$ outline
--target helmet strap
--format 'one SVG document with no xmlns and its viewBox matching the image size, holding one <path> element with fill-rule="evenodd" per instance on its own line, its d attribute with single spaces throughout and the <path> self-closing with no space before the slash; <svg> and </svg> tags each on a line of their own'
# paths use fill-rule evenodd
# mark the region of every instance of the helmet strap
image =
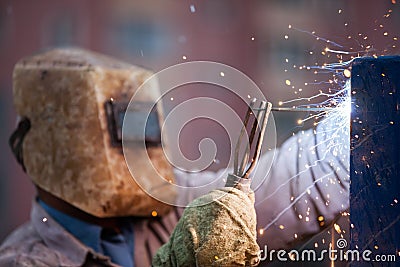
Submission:
<svg viewBox="0 0 400 267">
<path fill-rule="evenodd" d="M 23 117 L 19 122 L 17 127 L 11 135 L 9 139 L 9 144 L 12 151 L 17 161 L 22 167 L 25 172 L 26 172 L 26 170 L 23 159 L 23 147 L 22 149 L 23 143 L 24 137 L 25 137 L 31 127 L 31 124 L 29 119 L 25 117 Z"/>
</svg>

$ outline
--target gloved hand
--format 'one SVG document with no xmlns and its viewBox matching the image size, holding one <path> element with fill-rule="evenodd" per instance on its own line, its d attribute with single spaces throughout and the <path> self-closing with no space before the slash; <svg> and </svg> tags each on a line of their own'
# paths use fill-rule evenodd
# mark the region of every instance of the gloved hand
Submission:
<svg viewBox="0 0 400 267">
<path fill-rule="evenodd" d="M 256 216 L 254 205 L 254 193 L 250 187 L 251 181 L 250 176 L 258 160 L 267 121 L 272 105 L 263 100 L 255 113 L 253 109 L 257 99 L 253 99 L 250 103 L 236 147 L 233 174 L 229 174 L 225 187 L 213 191 L 192 201 L 185 210 L 182 217 L 175 228 L 168 243 L 162 246 L 157 252 L 152 263 L 154 267 L 163 266 L 173 267 L 212 266 L 258 266 L 260 248 L 257 243 Z M 256 114 L 246 148 L 242 157 L 239 156 L 241 142 L 244 137 L 251 114 Z M 252 145 L 255 145 L 254 153 L 250 154 Z M 257 129 L 259 133 L 256 135 Z"/>
<path fill-rule="evenodd" d="M 153 259 L 152 265 L 155 267 L 162 266 L 191 266 L 256 266 L 259 262 L 259 247 L 256 241 L 256 215 L 254 207 L 254 192 L 250 189 L 241 191 L 241 188 L 225 187 L 220 189 L 214 190 L 209 193 L 194 200 L 185 210 L 182 217 L 175 228 L 170 238 L 169 242 L 161 247 Z"/>
</svg>

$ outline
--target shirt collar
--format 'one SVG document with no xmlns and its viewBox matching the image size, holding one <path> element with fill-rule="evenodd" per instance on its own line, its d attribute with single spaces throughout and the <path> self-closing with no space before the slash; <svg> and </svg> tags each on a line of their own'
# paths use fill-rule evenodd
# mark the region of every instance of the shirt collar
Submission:
<svg viewBox="0 0 400 267">
<path fill-rule="evenodd" d="M 100 226 L 88 223 L 68 215 L 48 205 L 39 199 L 38 198 L 38 202 L 51 217 L 66 230 L 84 244 L 99 253 L 101 252 L 100 247 L 100 238 L 102 228 Z"/>
<path fill-rule="evenodd" d="M 65 265 L 74 266 L 82 266 L 86 260 L 87 254 L 90 253 L 96 258 L 107 261 L 109 258 L 96 252 L 90 247 L 85 245 L 78 240 L 53 219 L 49 213 L 36 201 L 34 201 L 31 213 L 31 221 L 38 234 L 49 248 L 60 252 L 60 254 L 65 256 L 65 258 L 61 259 Z"/>
</svg>

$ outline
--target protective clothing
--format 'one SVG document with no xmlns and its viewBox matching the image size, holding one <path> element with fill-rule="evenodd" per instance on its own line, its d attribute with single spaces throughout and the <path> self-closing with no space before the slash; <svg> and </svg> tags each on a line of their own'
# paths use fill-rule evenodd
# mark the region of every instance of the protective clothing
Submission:
<svg viewBox="0 0 400 267">
<path fill-rule="evenodd" d="M 102 266 L 117 267 L 117 264 L 111 262 L 109 257 L 96 252 L 91 248 L 84 244 L 60 225 L 43 209 L 41 205 L 34 201 L 32 206 L 30 220 L 26 223 L 18 228 L 4 240 L 0 247 L 0 267 L 21 266 L 49 267 L 60 266 L 75 266 L 95 267 Z M 133 254 L 136 267 L 146 267 L 151 266 L 151 259 L 154 253 L 163 243 L 167 242 L 170 234 L 178 219 L 177 216 L 178 212 L 172 212 L 167 215 L 162 217 L 161 221 L 159 217 L 143 217 L 132 219 L 132 227 L 134 231 L 134 249 Z"/>
<path fill-rule="evenodd" d="M 154 257 L 152 266 L 156 267 L 160 266 L 169 267 L 200 266 L 257 266 L 259 262 L 258 258 L 260 249 L 257 243 L 256 220 L 256 213 L 254 207 L 254 191 L 246 193 L 234 187 L 225 187 L 223 188 L 214 190 L 207 194 L 194 200 L 185 210 L 182 217 L 175 228 L 168 243 L 162 246 Z"/>
</svg>

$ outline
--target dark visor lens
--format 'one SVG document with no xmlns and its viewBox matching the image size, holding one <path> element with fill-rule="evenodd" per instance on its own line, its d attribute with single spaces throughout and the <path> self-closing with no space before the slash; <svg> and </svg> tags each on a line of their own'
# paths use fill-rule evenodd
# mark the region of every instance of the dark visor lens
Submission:
<svg viewBox="0 0 400 267">
<path fill-rule="evenodd" d="M 105 103 L 105 107 L 109 132 L 111 137 L 111 142 L 113 146 L 122 146 L 122 128 L 125 117 L 125 139 L 128 141 L 143 141 L 143 133 L 140 131 L 145 128 L 145 139 L 146 145 L 159 145 L 161 142 L 161 135 L 158 114 L 155 106 L 148 115 L 146 111 L 152 103 L 140 102 L 131 104 L 128 111 L 127 109 L 129 102 L 121 101 L 116 101 L 111 99 Z"/>
</svg>

